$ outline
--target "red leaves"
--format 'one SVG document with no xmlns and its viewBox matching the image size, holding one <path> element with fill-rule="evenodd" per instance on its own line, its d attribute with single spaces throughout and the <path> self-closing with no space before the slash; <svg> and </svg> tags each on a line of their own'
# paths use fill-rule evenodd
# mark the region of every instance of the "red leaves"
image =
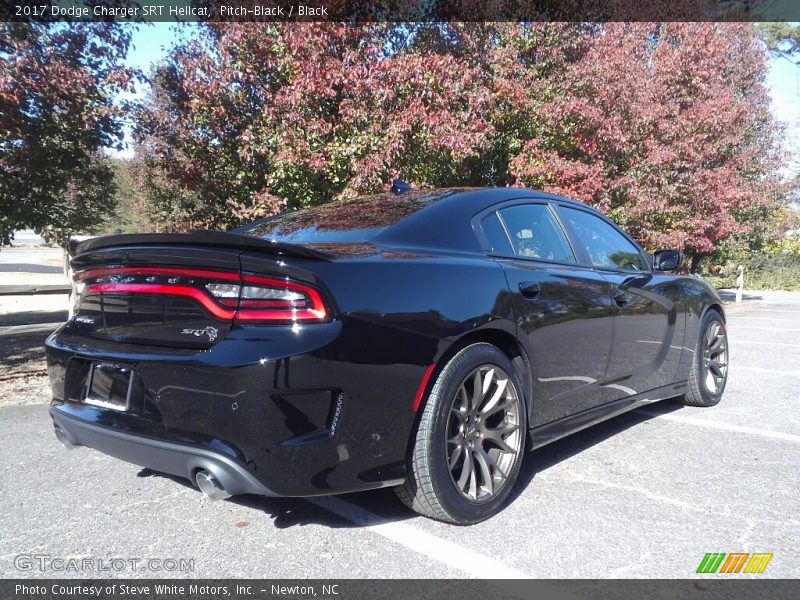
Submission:
<svg viewBox="0 0 800 600">
<path fill-rule="evenodd" d="M 148 152 L 149 165 L 167 170 L 164 180 L 184 182 L 178 199 L 173 188 L 161 196 L 197 220 L 227 226 L 276 209 L 275 195 L 294 208 L 381 189 L 397 174 L 418 184 L 452 185 L 521 184 L 569 195 L 608 211 L 650 246 L 676 245 L 700 252 L 710 251 L 719 240 L 746 227 L 737 220 L 746 207 L 773 202 L 782 190 L 775 178 L 774 132 L 763 82 L 766 58 L 751 25 L 702 23 L 370 24 L 210 24 L 204 37 L 175 52 L 156 78 L 151 103 L 140 114 L 139 135 Z"/>
<path fill-rule="evenodd" d="M 755 203 L 774 202 L 782 190 L 776 176 L 775 132 L 768 111 L 769 101 L 762 83 L 766 57 L 751 26 L 735 24 L 675 23 L 659 24 L 607 24 L 588 34 L 587 53 L 567 66 L 558 94 L 541 112 L 549 132 L 563 131 L 565 135 L 551 134 L 547 143 L 530 144 L 511 162 L 511 169 L 522 182 L 570 195 L 609 211 L 650 247 L 677 246 L 700 254 L 713 251 L 717 242 L 747 227 L 737 221 L 737 211 Z M 549 148 L 545 154 L 535 151 L 542 146 Z"/>
</svg>

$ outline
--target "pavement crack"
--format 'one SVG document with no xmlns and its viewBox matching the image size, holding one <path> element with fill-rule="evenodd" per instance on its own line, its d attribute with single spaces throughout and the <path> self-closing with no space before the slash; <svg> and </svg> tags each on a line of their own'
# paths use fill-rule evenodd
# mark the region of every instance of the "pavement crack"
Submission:
<svg viewBox="0 0 800 600">
<path fill-rule="evenodd" d="M 572 474 L 572 477 L 578 482 L 624 490 L 640 494 L 657 501 L 673 505 L 685 510 L 690 510 L 696 512 L 710 512 L 710 508 L 699 507 L 693 504 L 660 494 L 644 488 L 587 478 Z"/>
<path fill-rule="evenodd" d="M 116 507 L 116 512 L 122 512 L 131 509 L 131 508 L 145 504 L 157 503 L 165 500 L 169 500 L 189 493 L 189 490 L 182 489 L 175 492 L 161 496 L 150 498 L 148 498 L 120 506 Z"/>
</svg>

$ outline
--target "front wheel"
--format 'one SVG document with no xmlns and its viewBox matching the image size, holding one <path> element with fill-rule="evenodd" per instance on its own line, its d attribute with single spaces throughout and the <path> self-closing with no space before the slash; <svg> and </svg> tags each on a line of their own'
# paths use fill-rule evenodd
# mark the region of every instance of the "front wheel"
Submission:
<svg viewBox="0 0 800 600">
<path fill-rule="evenodd" d="M 682 399 L 683 404 L 690 406 L 705 407 L 716 405 L 720 400 L 725 388 L 728 372 L 728 343 L 725 323 L 721 314 L 717 310 L 711 309 L 704 315 L 689 377 L 689 390 Z"/>
<path fill-rule="evenodd" d="M 490 344 L 480 343 L 464 347 L 444 367 L 435 382 L 421 416 L 409 461 L 409 475 L 405 484 L 397 489 L 398 496 L 408 507 L 425 516 L 449 523 L 465 525 L 479 522 L 497 514 L 513 487 L 521 465 L 527 427 L 525 404 L 512 364 L 506 355 Z"/>
</svg>

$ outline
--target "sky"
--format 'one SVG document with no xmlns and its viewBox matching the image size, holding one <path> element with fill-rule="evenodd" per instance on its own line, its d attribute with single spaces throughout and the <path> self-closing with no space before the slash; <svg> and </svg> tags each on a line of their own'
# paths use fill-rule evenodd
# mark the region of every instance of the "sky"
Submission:
<svg viewBox="0 0 800 600">
<path fill-rule="evenodd" d="M 126 62 L 128 66 L 138 68 L 147 71 L 152 63 L 157 62 L 165 56 L 167 48 L 171 46 L 177 35 L 176 31 L 177 25 L 173 23 L 160 22 L 148 25 L 137 25 L 131 24 L 126 26 L 134 30 L 132 34 L 132 46 L 129 50 Z"/>
<path fill-rule="evenodd" d="M 773 112 L 776 117 L 785 127 L 784 146 L 791 155 L 789 171 L 796 173 L 800 170 L 800 50 L 787 48 L 785 53 L 772 55 L 767 81 L 771 96 Z M 162 23 L 147 25 L 126 25 L 133 29 L 132 44 L 126 62 L 128 66 L 137 68 L 147 73 L 151 65 L 165 57 L 168 50 L 176 40 L 180 30 L 184 33 L 192 32 L 193 24 Z M 111 153 L 116 157 L 129 158 L 134 155 L 129 143 L 125 151 Z M 142 85 L 132 97 L 143 97 L 147 92 L 147 85 Z M 126 127 L 126 141 L 130 143 L 130 128 Z"/>
<path fill-rule="evenodd" d="M 179 30 L 194 27 L 186 24 L 179 25 L 167 22 L 160 22 L 147 25 L 141 24 L 128 24 L 124 25 L 133 29 L 131 43 L 125 63 L 129 67 L 140 69 L 147 75 L 152 64 L 157 63 L 165 57 L 169 49 L 177 39 L 179 35 Z M 134 154 L 131 144 L 131 127 L 129 123 L 124 128 L 126 147 L 123 151 L 110 150 L 108 154 L 116 158 L 132 158 Z M 149 87 L 145 84 L 138 84 L 136 93 L 128 93 L 120 95 L 120 99 L 131 99 L 142 98 L 147 94 Z"/>
<path fill-rule="evenodd" d="M 796 173 L 800 170 L 800 51 L 796 50 L 772 56 L 767 81 L 772 100 L 772 110 L 775 117 L 785 126 L 784 137 L 784 146 L 791 154 L 791 163 L 789 170 Z"/>
</svg>

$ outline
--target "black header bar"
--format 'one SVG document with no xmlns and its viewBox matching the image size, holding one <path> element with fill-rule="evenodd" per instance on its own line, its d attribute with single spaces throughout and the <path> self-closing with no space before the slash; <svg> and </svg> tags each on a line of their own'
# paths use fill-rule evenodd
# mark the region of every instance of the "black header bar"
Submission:
<svg viewBox="0 0 800 600">
<path fill-rule="evenodd" d="M 752 575 L 727 578 L 710 577 L 687 580 L 349 580 L 262 580 L 108 579 L 22 579 L 0 581 L 0 597 L 4 600 L 226 600 L 422 600 L 427 599 L 492 600 L 574 600 L 604 598 L 640 600 L 644 598 L 673 598 L 677 600 L 750 600 L 755 598 L 772 600 L 795 599 L 800 597 L 800 580 L 771 580 Z"/>
<path fill-rule="evenodd" d="M 0 19 L 7 21 L 30 22 L 259 22 L 325 21 L 338 22 L 429 22 L 452 21 L 478 22 L 491 21 L 569 21 L 573 22 L 698 21 L 800 21 L 800 3 L 796 0 L 418 0 L 3 0 L 0 10 Z"/>
</svg>

